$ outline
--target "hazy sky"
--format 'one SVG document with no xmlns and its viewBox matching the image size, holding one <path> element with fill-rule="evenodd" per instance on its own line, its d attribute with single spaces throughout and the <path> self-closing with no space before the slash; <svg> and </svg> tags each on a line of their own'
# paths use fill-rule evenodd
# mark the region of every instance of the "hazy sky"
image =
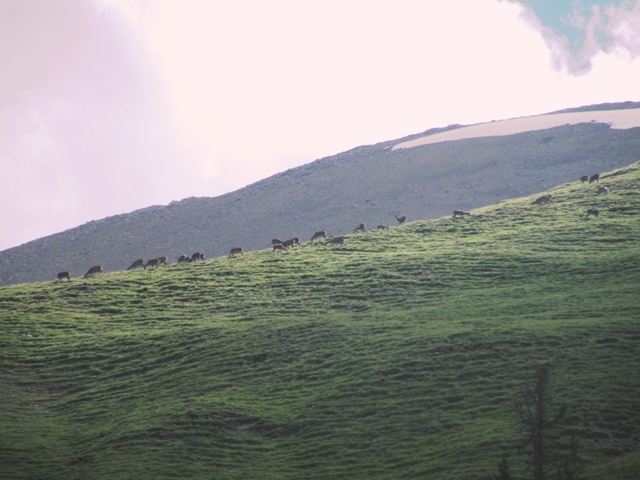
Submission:
<svg viewBox="0 0 640 480">
<path fill-rule="evenodd" d="M 540 113 L 589 104 L 640 99 L 640 0 L 453 0 L 449 1 L 413 0 L 269 0 L 0 0 L 0 164 L 3 182 L 0 191 L 0 250 L 101 218 L 192 196 L 216 196 L 293 167 L 364 144 L 375 143 L 454 123 L 467 124 Z"/>
</svg>

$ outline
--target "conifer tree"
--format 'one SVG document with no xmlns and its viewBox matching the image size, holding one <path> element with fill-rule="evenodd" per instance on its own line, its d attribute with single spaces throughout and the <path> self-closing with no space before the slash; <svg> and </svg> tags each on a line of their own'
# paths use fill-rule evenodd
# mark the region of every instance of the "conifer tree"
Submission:
<svg viewBox="0 0 640 480">
<path fill-rule="evenodd" d="M 532 467 L 534 480 L 547 480 L 551 464 L 558 453 L 554 440 L 554 434 L 561 425 L 567 409 L 564 404 L 555 407 L 549 384 L 551 369 L 549 365 L 540 365 L 536 370 L 533 384 L 525 384 L 521 397 L 516 402 L 516 408 L 521 426 L 525 436 L 525 447 L 532 448 Z"/>
</svg>

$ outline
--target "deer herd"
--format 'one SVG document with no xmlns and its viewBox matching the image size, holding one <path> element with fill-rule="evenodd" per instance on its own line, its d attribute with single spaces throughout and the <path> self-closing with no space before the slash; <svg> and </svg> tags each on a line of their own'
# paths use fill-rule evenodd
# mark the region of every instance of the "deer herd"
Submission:
<svg viewBox="0 0 640 480">
<path fill-rule="evenodd" d="M 591 184 L 597 182 L 598 184 L 600 179 L 600 175 L 601 174 L 597 173 L 591 176 L 587 175 L 580 176 L 580 181 L 584 184 Z M 537 198 L 533 203 L 537 205 L 540 204 L 544 204 L 553 203 L 553 197 L 550 193 Z M 608 195 L 609 191 L 609 188 L 605 186 L 599 185 L 597 187 L 597 195 Z M 589 209 L 586 216 L 593 215 L 598 216 L 600 212 L 596 209 Z M 455 217 L 455 211 L 454 214 Z"/>
<path fill-rule="evenodd" d="M 146 261 L 142 259 L 135 260 L 126 270 L 154 268 L 168 265 L 168 256 L 163 256 Z M 324 239 L 324 245 L 345 245 L 345 236 L 331 237 L 327 239 L 327 230 L 319 230 L 312 235 L 310 242 L 315 244 Z M 299 238 L 295 237 L 284 241 L 278 238 L 272 239 L 272 252 L 287 251 L 301 242 Z M 205 255 L 199 251 L 190 256 L 182 254 L 178 259 L 178 264 L 199 262 L 205 260 Z M 537 205 L 553 203 L 553 196 L 548 193 L 535 199 L 533 204 Z M 599 182 L 601 174 L 597 173 L 591 176 L 585 175 L 580 178 L 582 184 Z M 104 270 L 101 264 L 90 268 L 83 278 L 99 273 Z M 228 259 L 243 254 L 243 247 L 235 247 L 230 250 Z M 57 281 L 71 280 L 71 276 L 69 271 L 57 273 Z M 472 213 L 461 210 L 453 210 L 453 218 L 469 216 Z M 610 189 L 606 186 L 598 185 L 597 195 L 607 195 Z M 354 234 L 366 232 L 366 224 L 360 223 L 354 230 Z M 596 207 L 587 211 L 586 217 L 593 216 L 598 217 L 600 212 Z M 407 221 L 407 217 L 395 215 L 398 225 L 404 225 Z M 388 226 L 380 224 L 375 228 L 378 230 L 389 230 Z"/>
<path fill-rule="evenodd" d="M 163 256 L 146 261 L 141 258 L 134 261 L 126 270 L 133 270 L 139 268 L 148 269 L 169 265 L 169 260 L 167 256 Z M 326 238 L 328 237 L 326 229 L 314 233 L 311 238 L 310 243 L 318 243 L 323 239 L 325 245 L 345 245 L 345 236 Z M 278 238 L 272 239 L 272 248 L 273 252 L 280 251 L 287 251 L 301 243 L 300 238 L 295 237 L 284 241 Z M 199 251 L 190 256 L 184 254 L 180 255 L 177 261 L 178 264 L 193 263 L 205 260 L 205 255 Z M 103 266 L 99 265 L 90 268 L 83 278 L 102 272 Z M 235 247 L 230 250 L 228 258 L 232 258 L 238 255 L 243 255 L 244 251 L 242 247 Z M 58 273 L 57 278 L 58 281 L 66 280 L 70 282 L 71 278 L 70 272 L 66 271 Z M 365 232 L 367 231 L 365 223 L 361 223 L 355 228 L 354 233 Z M 407 220 L 406 216 L 396 216 L 399 225 L 405 224 Z M 388 230 L 390 227 L 383 225 L 378 225 L 376 230 Z"/>
</svg>

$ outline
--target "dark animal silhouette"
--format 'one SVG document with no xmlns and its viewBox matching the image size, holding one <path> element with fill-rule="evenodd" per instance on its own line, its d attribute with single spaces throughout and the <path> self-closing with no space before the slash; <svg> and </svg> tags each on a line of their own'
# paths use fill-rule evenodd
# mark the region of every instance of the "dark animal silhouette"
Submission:
<svg viewBox="0 0 640 480">
<path fill-rule="evenodd" d="M 65 272 L 61 272 L 57 274 L 57 279 L 58 281 L 62 281 L 65 277 L 69 282 L 70 280 L 70 272 L 66 271 Z"/>
<path fill-rule="evenodd" d="M 272 245 L 280 244 L 284 243 L 279 238 L 276 238 L 272 239 Z"/>
<path fill-rule="evenodd" d="M 601 174 L 597 173 L 593 175 L 589 178 L 589 184 L 596 182 L 599 182 L 600 176 L 600 175 Z"/>
<path fill-rule="evenodd" d="M 273 252 L 280 250 L 285 251 L 287 251 L 287 247 L 280 243 L 272 244 Z"/>
<path fill-rule="evenodd" d="M 395 216 L 396 220 L 398 221 L 400 225 L 405 224 L 407 220 L 407 218 L 406 216 L 398 217 L 396 214 Z"/>
<path fill-rule="evenodd" d="M 243 248 L 241 247 L 235 247 L 230 250 L 229 258 L 230 258 L 238 254 L 243 255 Z"/>
<path fill-rule="evenodd" d="M 599 186 L 598 189 L 597 195 L 603 194 L 607 195 L 609 192 L 609 191 L 608 187 L 604 186 Z"/>
<path fill-rule="evenodd" d="M 326 245 L 344 245 L 345 243 L 345 237 L 343 236 L 339 236 L 341 237 L 335 237 L 330 239 L 325 242 Z"/>
<path fill-rule="evenodd" d="M 295 237 L 280 243 L 287 249 L 299 244 L 300 241 L 299 238 Z"/>
<path fill-rule="evenodd" d="M 83 278 L 86 278 L 91 275 L 98 273 L 102 273 L 103 269 L 102 270 L 102 265 L 98 265 L 90 268 Z"/>
<path fill-rule="evenodd" d="M 581 182 L 584 183 L 588 182 L 590 178 L 589 175 L 584 175 L 580 177 Z"/>
<path fill-rule="evenodd" d="M 551 195 L 544 195 L 542 196 L 537 198 L 533 203 L 536 204 L 540 204 L 553 203 L 553 200 Z"/>
<path fill-rule="evenodd" d="M 193 254 L 190 259 L 192 263 L 193 262 L 200 261 L 204 261 L 205 257 L 205 255 L 204 254 L 200 252 L 197 252 Z"/>
<path fill-rule="evenodd" d="M 153 267 L 157 267 L 159 264 L 159 259 L 157 258 L 155 259 L 151 259 L 148 261 L 146 263 L 143 267 L 145 270 L 148 266 L 149 268 Z"/>
<path fill-rule="evenodd" d="M 385 230 L 389 229 L 389 227 L 385 225 L 378 225 L 377 228 L 377 230 Z"/>
<path fill-rule="evenodd" d="M 594 209 L 589 209 L 587 212 L 586 217 L 588 217 L 591 215 L 593 215 L 597 217 L 599 216 L 600 212 L 597 208 L 592 208 Z"/>
<path fill-rule="evenodd" d="M 453 212 L 453 216 L 454 218 L 458 216 L 466 216 L 464 215 L 470 216 L 470 214 L 471 213 L 460 210 L 454 210 Z"/>
<path fill-rule="evenodd" d="M 355 228 L 354 233 L 362 232 L 366 232 L 366 225 L 363 223 L 361 223 Z"/>
<path fill-rule="evenodd" d="M 188 256 L 184 254 L 182 254 L 178 259 L 178 264 L 185 263 L 189 263 L 192 261 L 191 257 Z"/>
<path fill-rule="evenodd" d="M 168 262 L 168 257 L 164 256 L 149 260 L 144 266 L 145 270 L 148 267 L 157 267 L 161 265 L 167 266 Z"/>
<path fill-rule="evenodd" d="M 145 266 L 144 265 L 144 259 L 137 259 L 131 264 L 132 265 L 125 270 L 129 270 L 137 268 Z"/>
<path fill-rule="evenodd" d="M 324 230 L 313 233 L 311 240 L 312 243 L 313 241 L 321 238 L 325 239 L 327 235 L 327 232 Z"/>
</svg>

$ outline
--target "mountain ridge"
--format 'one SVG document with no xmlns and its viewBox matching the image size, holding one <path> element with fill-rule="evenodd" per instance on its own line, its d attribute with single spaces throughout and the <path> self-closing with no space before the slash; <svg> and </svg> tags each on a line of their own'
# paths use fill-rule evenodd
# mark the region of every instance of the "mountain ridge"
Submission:
<svg viewBox="0 0 640 480">
<path fill-rule="evenodd" d="M 348 234 L 361 222 L 372 228 L 379 224 L 395 225 L 395 215 L 405 215 L 411 220 L 439 218 L 456 209 L 470 210 L 510 198 L 529 195 L 576 179 L 583 175 L 622 167 L 637 161 L 640 148 L 640 129 L 613 130 L 603 123 L 588 123 L 531 131 L 508 136 L 464 139 L 393 151 L 391 147 L 397 143 L 462 127 L 456 124 L 370 145 L 365 145 L 276 174 L 235 191 L 215 197 L 191 197 L 162 206 L 156 205 L 94 221 L 0 252 L 0 274 L 4 285 L 55 279 L 57 271 L 70 271 L 73 277 L 83 275 L 92 265 L 103 264 L 105 271 L 123 270 L 136 258 L 151 258 L 167 255 L 173 263 L 179 255 L 202 251 L 208 258 L 226 255 L 232 247 L 241 246 L 247 250 L 268 248 L 272 237 L 287 238 L 297 236 L 307 241 L 315 230 L 326 230 L 332 235 Z M 578 109 L 610 109 L 637 108 L 640 103 L 625 102 L 584 107 Z"/>
</svg>

